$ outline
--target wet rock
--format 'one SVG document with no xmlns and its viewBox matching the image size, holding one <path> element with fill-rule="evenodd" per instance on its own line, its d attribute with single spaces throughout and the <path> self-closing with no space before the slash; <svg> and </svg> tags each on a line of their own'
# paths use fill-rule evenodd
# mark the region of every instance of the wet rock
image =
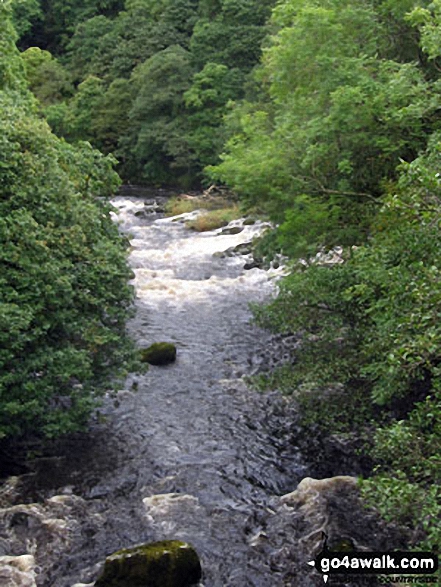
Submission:
<svg viewBox="0 0 441 587">
<path fill-rule="evenodd" d="M 220 251 L 213 253 L 213 257 L 218 258 L 225 258 L 230 257 L 239 256 L 243 255 L 244 256 L 252 254 L 252 242 L 245 242 L 229 248 L 224 251 Z"/>
<path fill-rule="evenodd" d="M 260 268 L 260 263 L 254 260 L 250 262 L 245 264 L 244 267 L 245 270 L 250 270 L 256 268 Z"/>
<path fill-rule="evenodd" d="M 300 585 L 304 587 L 323 587 L 323 576 L 308 565 L 325 547 L 332 551 L 387 551 L 405 549 L 406 540 L 401 529 L 391 525 L 387 525 L 374 510 L 366 508 L 361 499 L 356 478 L 348 476 L 337 476 L 332 478 L 320 479 L 305 478 L 299 484 L 296 490 L 286 495 L 274 499 L 269 508 L 270 515 L 264 522 L 265 538 L 251 538 L 253 548 L 266 557 L 274 574 L 283 578 L 282 585 Z M 347 582 L 343 579 L 339 584 L 345 587 L 354 587 L 353 581 Z"/>
<path fill-rule="evenodd" d="M 193 547 L 187 543 L 179 541 L 164 541 L 141 545 L 133 548 L 118 551 L 106 559 L 105 566 L 102 574 L 95 583 L 95 587 L 189 587 L 198 583 L 201 577 L 201 565 L 197 554 Z"/>
<path fill-rule="evenodd" d="M 151 199 L 144 202 L 144 207 L 134 213 L 134 216 L 140 218 L 149 218 L 152 214 L 165 213 L 165 206 L 160 204 L 155 200 Z"/>
<path fill-rule="evenodd" d="M 235 235 L 241 233 L 244 229 L 244 227 L 242 226 L 234 226 L 230 227 L 228 227 L 224 228 L 221 232 L 220 235 Z"/>
<path fill-rule="evenodd" d="M 243 224 L 244 226 L 248 226 L 256 224 L 256 219 L 251 217 L 250 218 L 246 218 L 243 222 Z"/>
<path fill-rule="evenodd" d="M 48 499 L 43 503 L 20 504 L 10 507 L 0 509 L 0 517 L 1 539 L 7 542 L 9 557 L 0 557 L 0 585 L 7 587 L 34 587 L 34 558 L 40 585 L 54 585 L 52 573 L 59 571 L 60 564 L 67 564 L 66 553 L 70 551 L 75 540 L 80 539 L 79 550 L 86 552 L 91 538 L 79 530 L 79 520 L 86 520 L 92 530 L 96 533 L 103 525 L 103 519 L 99 514 L 91 512 L 88 503 L 80 497 L 73 495 L 59 495 Z M 0 550 L 4 550 L 0 540 Z"/>
<path fill-rule="evenodd" d="M 351 497 L 353 498 L 357 490 L 357 479 L 349 476 L 338 476 L 327 479 L 316 480 L 309 477 L 302 480 L 295 491 L 282 497 L 280 502 L 294 509 L 305 519 L 305 527 L 302 538 L 302 543 L 309 546 L 311 552 L 318 552 L 321 548 L 324 535 L 334 542 L 341 539 L 348 529 L 341 527 L 342 516 L 338 515 L 331 516 L 330 503 L 333 510 L 344 512 Z"/>
<path fill-rule="evenodd" d="M 143 362 L 146 362 L 152 365 L 159 366 L 166 365 L 172 363 L 176 360 L 176 347 L 174 344 L 166 342 L 159 342 L 157 343 L 153 343 L 150 347 L 141 350 L 141 358 Z"/>
<path fill-rule="evenodd" d="M 295 364 L 297 351 L 302 341 L 301 333 L 291 333 L 287 334 L 277 334 L 268 336 L 262 345 L 261 349 L 256 353 L 250 356 L 248 360 L 249 366 L 249 371 L 250 375 L 254 375 L 271 371 L 280 366 L 287 364 L 291 365 Z M 304 444 L 307 445 L 310 439 L 305 439 Z M 300 442 L 301 439 L 296 439 L 296 443 Z"/>
<path fill-rule="evenodd" d="M 348 476 L 337 476 L 326 479 L 316 480 L 308 477 L 302 480 L 294 492 L 281 497 L 280 501 L 284 505 L 295 510 L 299 519 L 303 517 L 301 543 L 311 556 L 321 551 L 325 542 L 328 549 L 338 551 L 350 549 L 358 551 L 375 550 L 381 551 L 404 545 L 401 533 L 397 528 L 387 527 L 375 512 L 364 507 L 359 492 L 357 478 Z"/>
<path fill-rule="evenodd" d="M 7 587 L 36 587 L 35 576 L 35 558 L 31 555 L 23 555 L 21 556 L 4 556 L 0 557 L 0 585 Z"/>
<path fill-rule="evenodd" d="M 252 242 L 247 242 L 245 243 L 241 243 L 232 248 L 235 255 L 247 255 L 252 254 L 252 246 L 253 246 Z"/>
<path fill-rule="evenodd" d="M 0 484 L 0 508 L 6 507 L 14 503 L 16 495 L 19 495 L 21 482 L 19 477 L 16 476 L 7 478 L 3 484 Z"/>
</svg>

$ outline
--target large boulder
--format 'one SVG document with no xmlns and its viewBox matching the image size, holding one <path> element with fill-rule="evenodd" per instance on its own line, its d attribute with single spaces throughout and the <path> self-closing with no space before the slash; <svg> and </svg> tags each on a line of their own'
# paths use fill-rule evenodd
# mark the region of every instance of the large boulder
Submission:
<svg viewBox="0 0 441 587">
<path fill-rule="evenodd" d="M 322 479 L 305 478 L 301 481 L 295 491 L 281 497 L 280 501 L 283 506 L 296 512 L 297 521 L 301 536 L 300 541 L 311 558 L 319 553 L 325 545 L 331 551 L 351 550 L 362 551 L 368 550 L 377 551 L 386 551 L 405 547 L 405 537 L 401 529 L 392 525 L 387 525 L 373 509 L 366 508 L 362 502 L 357 478 L 349 476 L 337 476 L 332 478 Z"/>
<path fill-rule="evenodd" d="M 141 350 L 141 357 L 142 361 L 146 362 L 152 365 L 158 366 L 165 365 L 172 363 L 176 360 L 176 347 L 174 344 L 166 342 L 158 342 L 153 344 L 147 348 Z"/>
<path fill-rule="evenodd" d="M 179 541 L 162 541 L 142 545 L 135 547 L 118 551 L 106 559 L 103 572 L 96 582 L 94 587 L 190 587 L 197 584 L 201 578 L 201 565 L 195 549 L 187 543 Z"/>
</svg>

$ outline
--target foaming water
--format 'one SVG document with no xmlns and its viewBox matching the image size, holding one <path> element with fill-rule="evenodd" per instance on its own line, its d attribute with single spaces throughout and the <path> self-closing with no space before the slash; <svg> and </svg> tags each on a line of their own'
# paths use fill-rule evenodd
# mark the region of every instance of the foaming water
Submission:
<svg viewBox="0 0 441 587">
<path fill-rule="evenodd" d="M 41 469 L 28 481 L 33 497 L 43 504 L 32 514 L 44 520 L 65 519 L 64 542 L 53 539 L 52 555 L 47 553 L 48 536 L 40 529 L 35 537 L 34 553 L 41 567 L 40 586 L 71 587 L 76 581 L 93 582 L 106 555 L 118 549 L 149 540 L 180 539 L 192 543 L 201 555 L 204 587 L 282 587 L 284 574 L 271 567 L 268 555 L 261 546 L 272 497 L 292 490 L 305 471 L 289 443 L 292 423 L 287 417 L 284 402 L 276 393 L 261 395 L 248 389 L 243 378 L 249 374 L 253 353 L 262 352 L 268 336 L 250 323 L 249 303 L 266 299 L 275 292 L 275 279 L 281 270 L 267 272 L 257 268 L 244 271 L 244 256 L 222 257 L 221 252 L 251 240 L 266 227 L 261 223 L 245 227 L 240 220 L 230 225 L 242 230 L 234 235 L 224 229 L 203 233 L 191 232 L 183 222 L 196 213 L 173 218 L 143 217 L 144 200 L 119 196 L 113 200 L 115 220 L 129 237 L 136 295 L 136 315 L 128 327 L 140 347 L 162 340 L 174 342 L 177 347 L 177 362 L 167 367 L 152 367 L 145 375 L 131 374 L 116 397 L 108 397 L 89 435 L 68 443 L 56 462 L 41 461 Z M 12 529 L 9 536 L 16 553 L 20 550 L 19 539 Z M 62 494 L 61 501 L 51 502 L 51 497 Z"/>
</svg>

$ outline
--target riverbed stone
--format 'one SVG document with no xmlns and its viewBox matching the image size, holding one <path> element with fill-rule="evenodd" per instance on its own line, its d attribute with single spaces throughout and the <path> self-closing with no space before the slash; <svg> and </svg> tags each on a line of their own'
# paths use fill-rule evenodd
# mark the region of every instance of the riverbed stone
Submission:
<svg viewBox="0 0 441 587">
<path fill-rule="evenodd" d="M 149 543 L 118 551 L 107 558 L 105 564 L 103 572 L 96 582 L 94 587 L 190 587 L 197 584 L 201 577 L 201 567 L 198 555 L 193 547 L 187 543 L 175 540 L 168 540 L 159 542 Z"/>
<path fill-rule="evenodd" d="M 19 556 L 0 556 L 0 585 L 7 587 L 36 587 L 35 576 L 35 558 L 31 555 L 23 555 Z"/>
<path fill-rule="evenodd" d="M 330 550 L 338 551 L 345 550 L 375 550 L 382 551 L 390 547 L 404 547 L 403 535 L 400 529 L 385 524 L 374 510 L 370 510 L 364 507 L 360 495 L 357 478 L 350 476 L 336 476 L 331 478 L 321 479 L 305 478 L 299 484 L 296 490 L 280 498 L 281 503 L 286 507 L 293 508 L 303 520 L 301 543 L 312 553 L 317 554 L 324 545 Z"/>
<path fill-rule="evenodd" d="M 243 226 L 234 226 L 230 227 L 223 228 L 220 234 L 221 235 L 235 235 L 240 233 L 244 230 Z"/>
<path fill-rule="evenodd" d="M 154 343 L 147 348 L 141 350 L 141 358 L 143 362 L 146 362 L 152 365 L 159 366 L 166 365 L 172 363 L 176 360 L 176 356 L 177 352 L 176 347 L 173 343 L 165 342 L 158 342 Z"/>
</svg>

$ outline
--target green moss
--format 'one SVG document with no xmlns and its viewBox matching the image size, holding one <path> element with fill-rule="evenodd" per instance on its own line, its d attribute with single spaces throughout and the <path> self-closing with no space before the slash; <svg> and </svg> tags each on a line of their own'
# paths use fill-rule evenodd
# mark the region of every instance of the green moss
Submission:
<svg viewBox="0 0 441 587">
<path fill-rule="evenodd" d="M 94 587 L 189 587 L 198 583 L 201 577 L 201 568 L 198 556 L 194 548 L 185 542 L 175 541 L 161 541 L 118 551 L 106 559 L 105 566 L 102 574 L 96 582 Z"/>
<path fill-rule="evenodd" d="M 174 362 L 176 359 L 176 347 L 174 344 L 166 342 L 159 342 L 157 343 L 153 343 L 150 347 L 141 350 L 141 360 L 148 363 L 152 365 L 165 365 Z"/>
</svg>

